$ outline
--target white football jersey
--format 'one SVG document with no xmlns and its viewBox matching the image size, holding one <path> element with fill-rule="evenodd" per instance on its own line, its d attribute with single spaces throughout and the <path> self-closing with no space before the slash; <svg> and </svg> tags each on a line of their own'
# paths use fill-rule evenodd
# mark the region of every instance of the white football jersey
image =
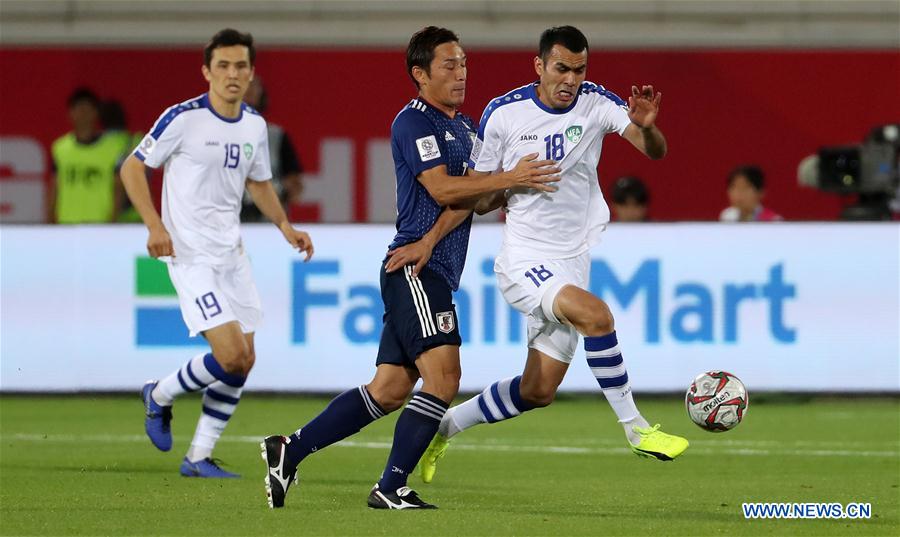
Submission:
<svg viewBox="0 0 900 537">
<path fill-rule="evenodd" d="M 551 258 L 566 258 L 580 255 L 596 243 L 609 220 L 610 213 L 599 187 L 597 171 L 604 136 L 611 132 L 623 134 L 630 121 L 627 115 L 627 105 L 618 97 L 601 86 L 585 81 L 571 106 L 563 110 L 552 109 L 540 102 L 536 92 L 537 82 L 521 87 L 491 101 L 483 114 L 469 164 L 478 172 L 511 171 L 521 158 L 531 153 L 539 153 L 538 159 L 554 159 L 562 170 L 557 192 L 507 191 L 507 211 L 503 250 L 517 256 Z"/>
<path fill-rule="evenodd" d="M 245 103 L 238 118 L 226 118 L 216 114 L 206 94 L 169 108 L 159 118 L 134 152 L 136 157 L 152 168 L 165 164 L 162 200 L 162 220 L 173 241 L 175 261 L 189 263 L 223 264 L 235 262 L 242 250 L 239 228 L 239 217 L 246 178 L 262 182 L 272 178 L 266 121 Z"/>
</svg>

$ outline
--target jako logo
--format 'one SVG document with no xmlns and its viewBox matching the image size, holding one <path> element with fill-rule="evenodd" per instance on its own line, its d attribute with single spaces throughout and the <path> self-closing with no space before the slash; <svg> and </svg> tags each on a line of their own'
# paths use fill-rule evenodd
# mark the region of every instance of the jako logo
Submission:
<svg viewBox="0 0 900 537">
<path fill-rule="evenodd" d="M 171 283 L 165 263 L 149 257 L 136 257 L 135 262 L 135 284 L 136 306 L 135 311 L 136 337 L 135 342 L 138 347 L 173 346 L 207 346 L 203 337 L 190 338 L 181 313 L 176 292 Z"/>
</svg>

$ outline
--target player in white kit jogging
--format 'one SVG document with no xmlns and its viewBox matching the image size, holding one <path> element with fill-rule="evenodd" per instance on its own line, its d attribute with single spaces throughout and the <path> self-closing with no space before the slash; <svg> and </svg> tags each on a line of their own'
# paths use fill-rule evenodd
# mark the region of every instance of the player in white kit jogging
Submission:
<svg viewBox="0 0 900 537">
<path fill-rule="evenodd" d="M 583 33 L 571 26 L 550 28 L 542 34 L 534 67 L 541 80 L 516 89 L 490 102 L 483 114 L 469 165 L 475 175 L 510 169 L 522 156 L 536 153 L 561 167 L 558 191 L 539 193 L 511 190 L 479 201 L 477 212 L 484 212 L 505 204 L 507 212 L 503 244 L 494 264 L 500 289 L 507 302 L 527 316 L 528 356 L 523 375 L 495 382 L 476 397 L 449 409 L 443 418 L 439 430 L 419 464 L 424 482 L 432 481 L 436 462 L 444 453 L 452 436 L 474 425 L 501 421 L 551 403 L 576 351 L 579 334 L 583 335 L 588 364 L 624 429 L 631 448 L 637 455 L 672 461 L 688 447 L 687 440 L 661 432 L 658 425 L 651 428 L 635 407 L 609 307 L 588 291 L 591 246 L 595 245 L 609 220 L 609 210 L 599 188 L 597 169 L 604 135 L 618 133 L 652 160 L 664 157 L 667 142 L 655 123 L 661 97 L 651 86 L 633 87 L 628 104 L 602 86 L 585 81 L 589 45 Z"/>
<path fill-rule="evenodd" d="M 191 336 L 203 333 L 213 352 L 200 354 L 160 381 L 148 381 L 141 390 L 145 409 L 145 429 L 152 443 L 163 452 L 172 449 L 171 425 L 173 400 L 184 393 L 203 391 L 202 412 L 191 445 L 179 471 L 186 477 L 239 477 L 220 468 L 211 455 L 214 447 L 238 403 L 247 376 L 255 361 L 254 334 L 263 316 L 260 301 L 239 232 L 239 215 L 245 187 L 260 210 L 277 226 L 289 244 L 311 257 L 313 248 L 309 235 L 292 227 L 272 186 L 267 129 L 263 117 L 241 101 L 253 77 L 255 53 L 252 36 L 228 28 L 217 33 L 205 48 L 202 71 L 209 84 L 208 93 L 168 108 L 122 167 L 122 179 L 131 200 L 149 231 L 147 252 L 167 263 L 169 274 L 178 295 L 182 314 Z M 156 168 L 165 164 L 161 218 L 154 207 L 145 176 L 145 166 Z"/>
</svg>

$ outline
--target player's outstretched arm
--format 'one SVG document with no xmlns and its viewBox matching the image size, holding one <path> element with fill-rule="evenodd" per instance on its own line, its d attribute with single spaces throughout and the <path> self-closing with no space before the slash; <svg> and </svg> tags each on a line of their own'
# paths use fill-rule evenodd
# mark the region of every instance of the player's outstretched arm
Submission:
<svg viewBox="0 0 900 537">
<path fill-rule="evenodd" d="M 558 182 L 560 170 L 552 160 L 537 160 L 538 153 L 533 153 L 522 158 L 512 170 L 494 174 L 477 174 L 473 176 L 451 176 L 447 174 L 446 166 L 442 165 L 423 171 L 417 178 L 439 205 L 446 206 L 466 203 L 473 204 L 474 200 L 486 194 L 517 187 L 531 188 L 546 192 L 553 192 L 558 189 L 553 183 Z"/>
<path fill-rule="evenodd" d="M 312 240 L 307 233 L 296 229 L 291 225 L 275 192 L 270 180 L 258 181 L 247 179 L 246 187 L 255 204 L 264 215 L 277 226 L 289 244 L 300 251 L 307 253 L 304 261 L 308 261 L 312 256 L 314 251 Z"/>
<path fill-rule="evenodd" d="M 636 86 L 632 86 L 632 94 L 628 100 L 629 105 L 628 116 L 631 122 L 622 135 L 645 155 L 654 160 L 663 158 L 667 152 L 667 144 L 664 136 L 655 124 L 659 109 L 662 93 L 654 93 L 653 86 L 642 86 L 640 92 Z"/>
<path fill-rule="evenodd" d="M 172 241 L 153 203 L 147 179 L 145 164 L 132 155 L 126 159 L 121 168 L 120 173 L 121 179 L 127 195 L 134 207 L 140 215 L 149 232 L 147 247 L 148 253 L 155 258 L 174 255 Z"/>
<path fill-rule="evenodd" d="M 417 276 L 427 263 L 431 256 L 434 247 L 451 231 L 467 219 L 472 212 L 472 207 L 467 205 L 446 207 L 428 232 L 418 241 L 404 245 L 388 252 L 389 259 L 385 267 L 386 272 L 392 272 L 402 267 L 413 264 L 413 276 Z"/>
</svg>

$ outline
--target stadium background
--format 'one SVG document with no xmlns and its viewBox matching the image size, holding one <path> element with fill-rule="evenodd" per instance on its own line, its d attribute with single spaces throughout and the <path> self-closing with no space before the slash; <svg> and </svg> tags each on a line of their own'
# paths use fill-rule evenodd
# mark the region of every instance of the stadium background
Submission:
<svg viewBox="0 0 900 537">
<path fill-rule="evenodd" d="M 477 118 L 488 99 L 533 78 L 531 61 L 538 33 L 550 24 L 576 20 L 592 41 L 588 78 L 624 95 L 632 84 L 651 83 L 665 94 L 659 123 L 670 141 L 671 152 L 662 162 L 643 159 L 614 136 L 606 145 L 599 173 L 608 195 L 611 180 L 623 174 L 640 174 L 651 188 L 651 217 L 670 222 L 714 220 L 725 204 L 725 176 L 737 163 L 758 163 L 768 174 L 766 203 L 792 221 L 832 221 L 852 199 L 797 185 L 797 164 L 822 146 L 859 143 L 873 126 L 900 119 L 898 35 L 894 24 L 899 6 L 890 2 L 653 2 L 639 5 L 617 2 L 337 2 L 222 2 L 141 2 L 3 2 L 0 96 L 0 185 L 3 189 L 2 390 L 128 390 L 131 380 L 177 364 L 203 340 L 188 340 L 170 289 L 141 284 L 162 266 L 143 259 L 144 229 L 136 225 L 72 227 L 13 226 L 43 218 L 43 187 L 52 179 L 48 145 L 68 128 L 64 101 L 72 89 L 82 85 L 123 103 L 132 130 L 146 130 L 165 107 L 206 90 L 199 71 L 202 43 L 219 27 L 231 25 L 253 32 L 259 44 L 257 71 L 270 93 L 268 119 L 287 128 L 305 166 L 303 203 L 292 209 L 317 241 L 317 262 L 303 275 L 278 236 L 264 225 L 247 226 L 248 247 L 253 255 L 268 320 L 257 336 L 260 361 L 249 388 L 332 392 L 349 381 L 364 381 L 370 373 L 379 330 L 376 264 L 392 234 L 394 190 L 388 131 L 393 116 L 414 93 L 404 69 L 403 48 L 411 31 L 436 21 L 458 30 L 469 57 L 469 83 L 464 111 Z M 612 224 L 606 242 L 595 250 L 595 290 L 613 305 L 622 339 L 628 345 L 637 391 L 678 391 L 697 370 L 717 367 L 738 370 L 756 390 L 899 391 L 898 225 L 784 225 L 654 224 L 645 227 Z M 489 260 L 499 243 L 499 223 L 477 225 L 464 287 L 465 389 L 473 389 L 521 366 L 522 325 L 493 287 Z M 839 364 L 850 347 L 860 354 L 861 375 L 848 382 Z M 821 317 L 825 311 L 873 320 L 857 331 L 841 331 L 839 317 Z M 592 378 L 572 372 L 565 389 L 592 390 Z M 786 294 L 773 302 L 765 287 L 777 270 Z M 71 359 L 82 365 L 78 375 L 58 374 Z M 802 374 L 814 356 L 820 362 L 815 375 Z M 132 368 L 100 374 L 123 360 Z M 315 336 L 307 340 L 297 334 L 307 326 Z M 346 237 L 365 246 L 347 249 Z M 40 338 L 49 327 L 58 337 Z"/>
<path fill-rule="evenodd" d="M 896 1 L 774 2 L 719 0 L 624 2 L 556 1 L 162 1 L 0 0 L 0 535 L 715 535 L 899 535 L 900 523 L 900 227 L 897 223 L 833 223 L 850 199 L 797 186 L 796 164 L 823 145 L 858 144 L 873 126 L 900 121 L 900 5 Z M 634 83 L 652 83 L 665 94 L 659 123 L 670 141 L 670 156 L 659 162 L 646 161 L 613 136 L 606 145 L 599 172 L 605 191 L 619 174 L 641 174 L 652 191 L 652 224 L 613 224 L 593 256 L 594 287 L 612 305 L 641 412 L 692 443 L 686 455 L 670 465 L 639 461 L 624 445 L 618 424 L 577 356 L 563 390 L 594 394 L 561 398 L 549 408 L 464 434 L 446 456 L 434 485 L 412 485 L 442 508 L 423 517 L 380 517 L 362 504 L 390 446 L 395 415 L 303 463 L 303 485 L 280 514 L 266 510 L 256 445 L 262 435 L 290 431 L 319 413 L 328 398 L 264 395 L 260 391 L 334 392 L 370 379 L 378 327 L 377 262 L 392 234 L 393 178 L 387 143 L 391 118 L 414 93 L 403 67 L 403 48 L 412 32 L 429 23 L 458 31 L 471 61 L 465 112 L 477 118 L 487 99 L 533 78 L 530 66 L 537 36 L 546 26 L 573 23 L 586 32 L 592 48 L 588 78 L 622 95 Z M 295 141 L 307 172 L 304 203 L 293 211 L 317 242 L 316 262 L 303 266 L 269 225 L 249 225 L 244 233 L 266 312 L 248 391 L 215 453 L 246 478 L 214 484 L 176 477 L 200 407 L 197 398 L 178 400 L 173 427 L 176 449 L 163 455 L 146 444 L 136 389 L 145 379 L 171 370 L 197 351 L 202 341 L 188 339 L 162 265 L 145 257 L 146 232 L 140 225 L 42 226 L 45 184 L 50 180 L 49 143 L 69 129 L 64 100 L 80 84 L 124 103 L 131 130 L 146 130 L 166 106 L 205 91 L 199 50 L 211 34 L 226 25 L 253 32 L 259 46 L 258 72 L 271 95 L 270 119 L 284 126 Z M 477 224 L 459 302 L 464 310 L 463 387 L 472 391 L 521 369 L 523 324 L 497 294 L 490 264 L 502 231 L 498 223 Z M 724 435 L 705 434 L 688 421 L 680 395 L 694 374 L 713 368 L 730 369 L 748 384 L 752 401 L 746 422 Z M 712 222 L 726 204 L 725 175 L 735 164 L 757 162 L 769 174 L 767 204 L 787 217 L 788 223 L 729 225 Z M 741 502 L 871 502 L 873 517 L 865 520 L 744 520 Z"/>
</svg>

